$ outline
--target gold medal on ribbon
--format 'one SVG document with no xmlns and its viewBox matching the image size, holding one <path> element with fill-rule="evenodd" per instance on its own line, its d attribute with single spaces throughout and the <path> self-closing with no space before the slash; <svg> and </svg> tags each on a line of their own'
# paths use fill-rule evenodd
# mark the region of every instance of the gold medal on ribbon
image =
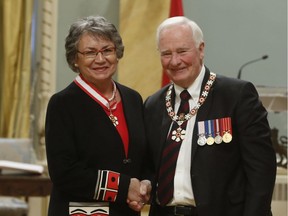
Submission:
<svg viewBox="0 0 288 216">
<path fill-rule="evenodd" d="M 223 142 L 228 143 L 230 143 L 232 140 L 232 135 L 227 131 L 226 131 L 223 136 Z"/>
<path fill-rule="evenodd" d="M 222 139 L 224 143 L 230 143 L 232 139 L 232 133 L 231 118 L 229 117 L 225 117 L 227 118 L 222 118 L 221 120 L 222 126 L 223 136 L 222 134 Z"/>
<path fill-rule="evenodd" d="M 210 76 L 205 85 L 204 88 L 200 94 L 201 96 L 198 100 L 197 104 L 188 112 L 190 113 L 182 113 L 178 115 L 175 113 L 171 105 L 171 95 L 173 91 L 172 90 L 175 84 L 171 84 L 168 89 L 166 93 L 165 102 L 167 112 L 170 118 L 179 125 L 180 125 L 186 121 L 189 121 L 192 117 L 196 115 L 197 112 L 201 106 L 205 101 L 212 86 L 216 78 L 216 74 L 211 72 L 210 71 Z M 184 140 L 185 135 L 176 131 L 174 132 L 179 134 L 175 135 L 175 139 L 179 140 L 180 139 Z M 199 142 L 201 146 L 206 144 L 206 139 L 204 134 L 204 138 L 201 137 Z M 203 134 L 199 130 L 198 134 Z M 204 126 L 204 122 L 202 122 L 203 124 L 203 128 Z M 185 130 L 182 131 L 185 133 Z M 205 131 L 205 130 L 206 129 L 202 130 Z"/>
<path fill-rule="evenodd" d="M 204 122 L 206 123 L 205 124 L 206 132 L 208 132 L 208 137 L 206 143 L 207 141 L 207 145 L 212 145 L 214 144 L 214 140 L 213 136 L 215 132 L 214 131 L 214 121 L 212 120 L 208 120 Z"/>
<path fill-rule="evenodd" d="M 214 138 L 211 136 L 209 136 L 206 141 L 207 145 L 213 145 L 214 143 Z"/>
</svg>

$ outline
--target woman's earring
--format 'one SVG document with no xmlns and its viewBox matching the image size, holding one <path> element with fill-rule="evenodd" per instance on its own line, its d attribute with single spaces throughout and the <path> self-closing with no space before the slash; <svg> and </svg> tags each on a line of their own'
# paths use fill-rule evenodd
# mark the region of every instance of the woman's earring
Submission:
<svg viewBox="0 0 288 216">
<path fill-rule="evenodd" d="M 74 66 L 77 67 L 78 67 L 78 64 L 75 63 Z"/>
</svg>

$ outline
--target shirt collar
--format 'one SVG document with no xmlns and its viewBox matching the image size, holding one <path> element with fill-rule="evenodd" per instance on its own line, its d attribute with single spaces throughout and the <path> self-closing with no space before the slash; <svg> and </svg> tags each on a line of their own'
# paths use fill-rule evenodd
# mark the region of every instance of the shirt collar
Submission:
<svg viewBox="0 0 288 216">
<path fill-rule="evenodd" d="M 198 100 L 201 89 L 201 88 L 205 73 L 205 69 L 204 65 L 203 65 L 200 72 L 198 76 L 192 84 L 192 85 L 189 86 L 187 90 L 193 99 L 196 100 L 194 99 Z M 176 98 L 177 101 L 180 100 L 180 93 L 185 89 L 175 84 L 174 85 L 174 86 Z"/>
</svg>

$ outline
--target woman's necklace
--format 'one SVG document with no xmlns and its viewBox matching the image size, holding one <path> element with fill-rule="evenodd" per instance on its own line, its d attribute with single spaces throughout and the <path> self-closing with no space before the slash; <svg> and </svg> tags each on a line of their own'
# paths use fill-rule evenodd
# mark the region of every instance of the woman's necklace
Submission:
<svg viewBox="0 0 288 216">
<path fill-rule="evenodd" d="M 108 105 L 109 113 L 110 111 L 109 117 L 115 127 L 120 124 L 119 123 L 119 122 L 117 117 L 113 115 L 112 109 L 115 110 L 117 107 L 117 102 L 113 103 L 111 102 L 113 101 L 116 99 L 116 94 L 117 90 L 115 82 L 113 82 L 113 90 L 112 97 L 108 99 Z M 112 103 L 113 107 L 111 108 L 111 104 L 109 103 Z"/>
<path fill-rule="evenodd" d="M 216 73 L 210 72 L 210 76 L 207 82 L 206 83 L 197 103 L 190 111 L 190 112 L 184 115 L 177 115 L 172 107 L 171 102 L 171 97 L 173 85 L 173 83 L 170 85 L 167 91 L 165 99 L 166 101 L 166 109 L 168 114 L 172 120 L 178 124 L 178 128 L 172 131 L 172 134 L 177 134 L 182 136 L 172 136 L 172 139 L 175 138 L 175 141 L 179 142 L 179 141 L 184 139 L 186 131 L 180 127 L 186 121 L 190 120 L 197 112 L 201 106 L 205 101 L 214 82 L 216 77 Z"/>
<path fill-rule="evenodd" d="M 116 92 L 117 90 L 115 82 L 113 82 L 113 90 L 111 98 L 108 99 L 109 102 L 112 102 L 116 97 Z"/>
</svg>

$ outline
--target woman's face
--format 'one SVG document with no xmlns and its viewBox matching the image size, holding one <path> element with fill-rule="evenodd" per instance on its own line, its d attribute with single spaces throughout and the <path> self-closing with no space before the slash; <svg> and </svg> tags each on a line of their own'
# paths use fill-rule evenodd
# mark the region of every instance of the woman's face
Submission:
<svg viewBox="0 0 288 216">
<path fill-rule="evenodd" d="M 81 37 L 78 46 L 78 53 L 75 61 L 75 65 L 79 68 L 79 71 L 86 80 L 96 86 L 100 85 L 107 81 L 111 82 L 110 81 L 112 77 L 116 71 L 118 63 L 118 59 L 117 59 L 114 45 L 111 41 L 85 33 Z"/>
</svg>

